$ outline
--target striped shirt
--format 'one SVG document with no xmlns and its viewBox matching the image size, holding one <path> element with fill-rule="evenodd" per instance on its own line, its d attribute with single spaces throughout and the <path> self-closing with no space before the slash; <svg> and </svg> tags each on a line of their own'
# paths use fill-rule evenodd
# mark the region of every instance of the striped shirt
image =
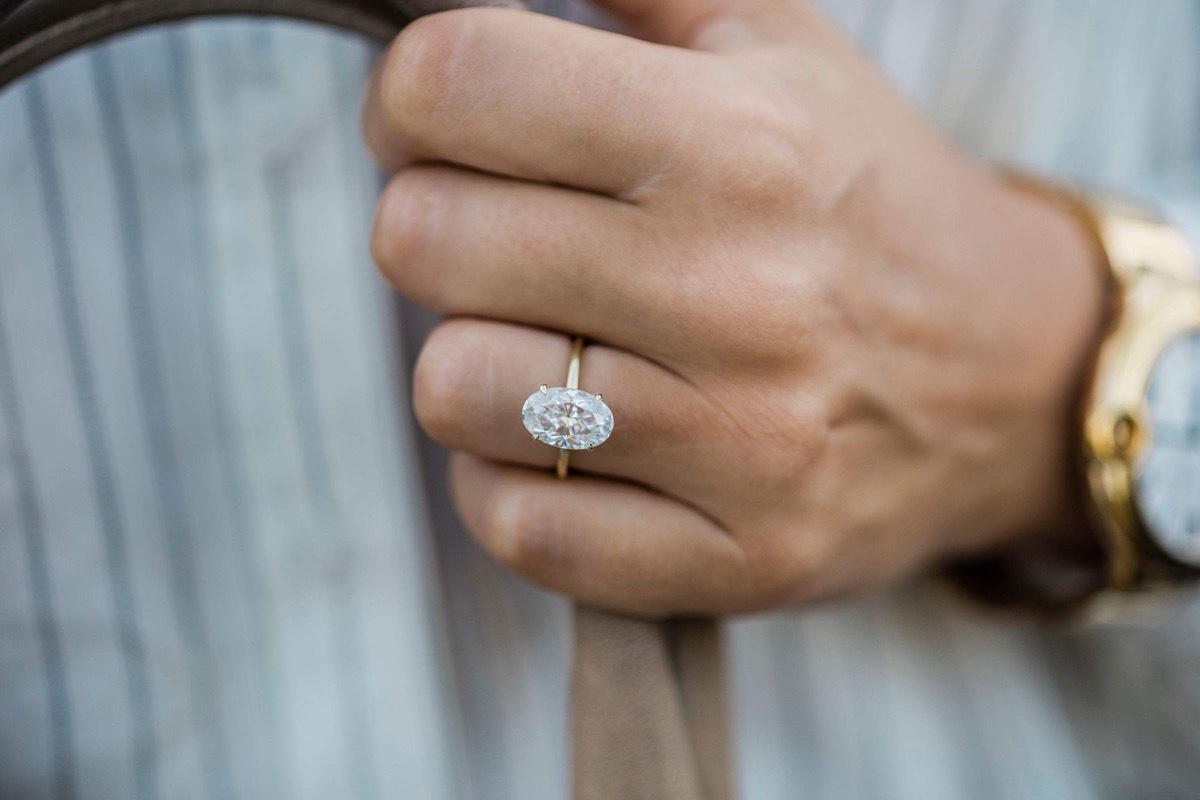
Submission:
<svg viewBox="0 0 1200 800">
<path fill-rule="evenodd" d="M 368 230 L 379 183 L 357 133 L 359 96 L 375 50 L 353 37 L 289 21 L 209 20 L 151 28 L 64 58 L 0 94 L 0 797 L 116 800 L 312 798 L 557 798 L 566 796 L 566 679 L 569 633 L 565 602 L 522 584 L 491 563 L 453 522 L 441 476 L 444 456 L 413 429 L 406 372 L 429 316 L 394 300 L 369 263 Z M 739 775 L 745 798 L 972 798 L 1192 798 L 1200 796 L 1200 609 L 1153 629 L 1041 630 L 984 619 L 934 586 L 916 585 L 852 604 L 763 615 L 731 626 Z M 826 0 L 828 8 L 946 133 L 979 156 L 1109 185 L 1157 202 L 1200 242 L 1200 4 L 1190 0 Z"/>
</svg>

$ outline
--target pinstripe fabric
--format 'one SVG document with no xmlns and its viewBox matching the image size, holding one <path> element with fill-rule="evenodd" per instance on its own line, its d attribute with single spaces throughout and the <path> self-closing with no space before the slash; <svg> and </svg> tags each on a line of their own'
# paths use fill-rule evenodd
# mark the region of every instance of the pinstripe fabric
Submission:
<svg viewBox="0 0 1200 800">
<path fill-rule="evenodd" d="M 129 304 L 130 329 L 141 410 L 144 417 L 162 533 L 168 546 L 176 623 L 186 642 L 185 656 L 191 702 L 200 716 L 198 726 L 202 741 L 205 785 L 212 796 L 231 796 L 228 747 L 217 716 L 222 710 L 215 697 L 213 649 L 201 614 L 193 528 L 183 489 L 179 461 L 181 454 L 174 442 L 174 427 L 168 416 L 159 341 L 144 245 L 146 234 L 140 208 L 131 140 L 117 95 L 116 79 L 110 51 L 101 49 L 93 58 L 92 69 L 107 160 L 114 172 L 116 216 L 121 242 L 119 254 L 124 267 L 124 291 Z"/>
<path fill-rule="evenodd" d="M 428 318 L 394 303 L 369 266 L 367 235 L 379 180 L 357 143 L 357 98 L 374 53 L 362 42 L 295 24 L 221 20 L 147 30 L 68 58 L 0 95 L 0 798 L 552 798 L 565 796 L 566 606 L 502 574 L 455 528 L 440 480 L 440 455 L 411 430 L 404 364 Z M 1186 798 L 1200 796 L 1200 609 L 1155 630 L 1037 631 L 978 618 L 934 587 L 915 586 L 849 605 L 742 620 L 732 630 L 742 794 L 755 798 Z M 979 155 L 1124 188 L 1158 203 L 1200 237 L 1200 5 L 1192 0 L 829 0 L 824 4 L 948 134 Z"/>
<path fill-rule="evenodd" d="M 61 325 L 65 359 L 83 440 L 81 460 L 86 462 L 90 486 L 96 505 L 94 516 L 101 533 L 106 565 L 107 588 L 112 604 L 112 653 L 104 654 L 121 663 L 133 731 L 129 752 L 135 774 L 144 776 L 147 783 L 154 782 L 154 735 L 149 729 L 150 697 L 146 677 L 146 648 L 136 615 L 126 522 L 119 505 L 119 488 L 110 441 L 103 428 L 96 384 L 96 368 L 88 352 L 81 311 L 81 289 L 78 274 L 78 259 L 67 224 L 70 212 L 65 201 L 63 173 L 55 153 L 45 93 L 37 82 L 26 93 L 26 108 L 43 214 L 42 221 L 49 247 L 58 320 Z M 94 600 L 78 590 L 70 594 L 77 611 Z M 104 723 L 105 708 L 93 707 L 89 715 L 92 726 Z M 50 550 L 56 543 L 55 535 L 46 535 L 44 543 Z M 78 687 L 70 702 L 79 703 L 82 693 Z M 83 703 L 95 707 L 95 698 L 87 697 Z M 66 753 L 57 751 L 55 759 L 63 759 Z M 97 654 L 91 657 L 98 661 L 105 656 Z M 93 690 L 107 687 L 92 685 Z"/>
<path fill-rule="evenodd" d="M 61 630 L 54 607 L 51 591 L 46 535 L 35 487 L 30 454 L 25 443 L 20 402 L 16 390 L 7 336 L 0 326 L 0 405 L 6 437 L 5 448 L 11 473 L 11 494 L 5 498 L 4 507 L 16 512 L 5 520 L 4 530 L 19 530 L 23 537 L 7 536 L 12 545 L 24 544 L 28 585 L 30 607 L 26 611 L 36 636 L 23 644 L 37 651 L 41 672 L 40 676 L 32 674 L 26 676 L 44 683 L 45 715 L 52 761 L 50 773 L 55 795 L 70 796 L 75 793 L 74 758 L 71 725 L 71 711 L 67 694 Z M 16 552 L 6 552 L 6 558 L 17 559 Z M 8 628 L 9 635 L 20 635 L 16 629 Z"/>
<path fill-rule="evenodd" d="M 210 411 L 214 461 L 221 477 L 217 489 L 227 502 L 226 524 L 235 546 L 235 582 L 244 588 L 247 603 L 241 609 L 247 623 L 247 669 L 255 675 L 251 682 L 262 705 L 264 726 L 261 735 L 268 740 L 277 740 L 283 735 L 273 626 L 269 618 L 273 608 L 263 580 L 264 568 L 254 529 L 248 517 L 250 487 L 238 452 L 230 401 L 222 387 L 227 379 L 228 359 L 221 337 L 205 336 L 200 339 L 199 361 L 206 376 L 202 390 Z M 165 52 L 170 82 L 166 88 L 175 112 L 175 120 L 185 154 L 182 186 L 188 188 L 184 206 L 191 222 L 189 234 L 180 239 L 193 254 L 197 316 L 208 326 L 217 325 L 217 285 L 212 243 L 213 231 L 206 181 L 197 156 L 201 151 L 197 103 L 191 84 L 189 51 L 179 30 L 170 31 Z M 282 795 L 287 785 L 282 757 L 275 747 L 266 749 L 259 767 L 258 792 Z"/>
</svg>

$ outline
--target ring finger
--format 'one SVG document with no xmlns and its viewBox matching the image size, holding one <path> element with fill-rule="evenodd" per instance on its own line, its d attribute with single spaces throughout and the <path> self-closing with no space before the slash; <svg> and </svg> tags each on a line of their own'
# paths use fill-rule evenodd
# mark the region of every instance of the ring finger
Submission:
<svg viewBox="0 0 1200 800">
<path fill-rule="evenodd" d="M 414 410 L 424 430 L 446 446 L 491 460 L 550 469 L 557 460 L 559 450 L 533 440 L 521 423 L 520 411 L 525 400 L 541 385 L 561 386 L 565 377 L 571 340 L 565 335 L 500 322 L 463 318 L 444 322 L 428 337 L 414 374 Z M 614 412 L 615 424 L 611 438 L 593 451 L 573 452 L 571 464 L 573 470 L 628 480 L 667 492 L 714 514 L 702 501 L 713 494 L 713 480 L 704 465 L 718 463 L 717 453 L 708 451 L 721 446 L 695 435 L 705 408 L 685 380 L 638 356 L 603 345 L 587 345 L 581 363 L 581 389 L 602 395 Z"/>
</svg>

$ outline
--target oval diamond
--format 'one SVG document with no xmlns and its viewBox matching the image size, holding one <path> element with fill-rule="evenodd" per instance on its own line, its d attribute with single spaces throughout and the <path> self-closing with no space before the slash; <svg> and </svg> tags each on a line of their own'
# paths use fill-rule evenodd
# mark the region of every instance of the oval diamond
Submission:
<svg viewBox="0 0 1200 800">
<path fill-rule="evenodd" d="M 522 409 L 522 417 L 525 427 L 537 440 L 560 449 L 575 450 L 589 449 L 603 443 L 612 433 L 614 422 L 612 412 L 600 397 L 581 390 L 559 387 L 539 390 L 528 398 Z"/>
</svg>

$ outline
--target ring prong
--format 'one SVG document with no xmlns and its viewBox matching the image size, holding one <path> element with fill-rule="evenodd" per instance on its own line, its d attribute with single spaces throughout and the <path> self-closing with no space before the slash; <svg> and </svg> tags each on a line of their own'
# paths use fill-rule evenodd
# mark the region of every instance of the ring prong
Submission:
<svg viewBox="0 0 1200 800">
<path fill-rule="evenodd" d="M 532 435 L 532 440 L 536 442 L 536 441 L 540 441 L 537 435 Z"/>
<path fill-rule="evenodd" d="M 548 385 L 544 384 L 539 387 L 539 391 L 543 394 L 548 394 Z"/>
<path fill-rule="evenodd" d="M 596 397 L 597 401 L 602 401 L 603 399 L 603 395 L 597 392 Z"/>
<path fill-rule="evenodd" d="M 593 444 L 588 444 L 586 449 L 590 451 L 595 449 L 595 445 Z"/>
</svg>

